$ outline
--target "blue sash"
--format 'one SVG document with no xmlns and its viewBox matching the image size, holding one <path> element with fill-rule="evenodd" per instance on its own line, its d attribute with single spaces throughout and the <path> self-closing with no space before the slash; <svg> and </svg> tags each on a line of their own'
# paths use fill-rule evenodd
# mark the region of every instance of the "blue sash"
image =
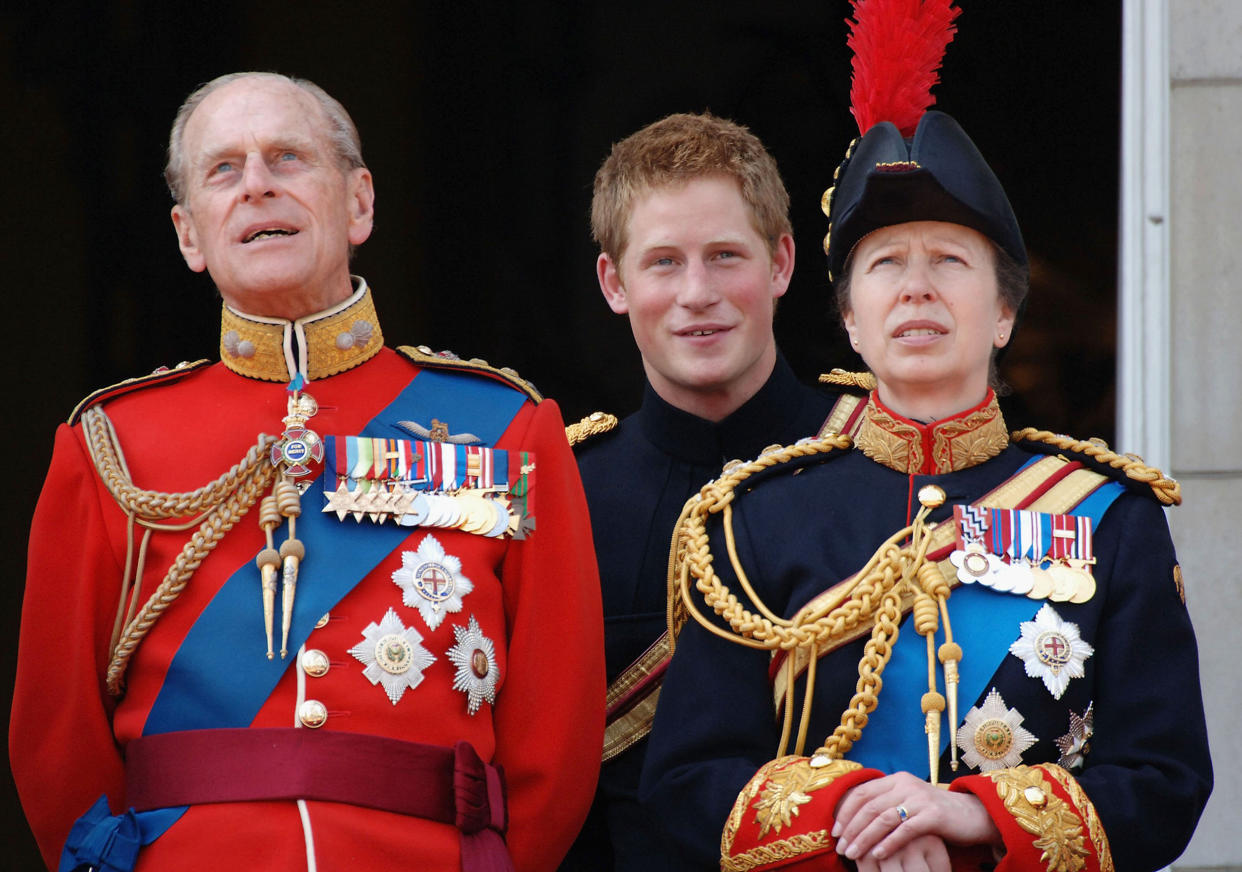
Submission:
<svg viewBox="0 0 1242 872">
<path fill-rule="evenodd" d="M 926 639 L 914 631 L 911 615 L 907 615 L 883 675 L 884 689 L 862 735 L 847 756 L 851 760 L 887 773 L 906 771 L 927 778 L 930 774 L 926 741 L 911 741 L 912 730 L 917 730 L 919 714 L 896 701 L 919 700 L 928 689 Z M 977 584 L 957 586 L 947 604 L 953 627 L 970 629 L 968 655 L 960 662 L 959 719 L 988 690 L 989 684 L 1016 638 L 1015 628 L 1020 622 L 1032 620 L 1042 603 L 1014 594 L 1001 592 Z M 1068 514 L 1091 517 L 1095 529 L 1109 506 L 1125 490 L 1122 484 L 1107 481 Z M 941 756 L 948 747 L 949 730 L 941 730 Z M 943 627 L 937 633 L 936 646 L 943 642 Z"/>
<path fill-rule="evenodd" d="M 191 627 L 173 660 L 143 729 L 143 735 L 204 728 L 249 726 L 293 660 L 266 660 L 257 568 L 251 560 L 228 579 Z M 410 530 L 388 525 L 344 523 L 312 508 L 297 519 L 298 538 L 312 544 L 301 566 L 289 640 L 289 650 L 298 651 L 318 621 L 409 536 Z M 407 439 L 410 433 L 396 424 L 402 420 L 451 420 L 458 429 L 471 431 L 487 445 L 495 444 L 526 401 L 525 395 L 494 379 L 424 368 L 358 435 Z M 136 860 L 138 845 L 150 844 L 182 816 L 187 807 L 107 816 L 106 799 L 102 799 L 77 821 L 62 855 L 59 872 L 69 872 L 87 866 L 127 872 Z M 307 492 L 322 492 L 318 480 Z"/>
</svg>

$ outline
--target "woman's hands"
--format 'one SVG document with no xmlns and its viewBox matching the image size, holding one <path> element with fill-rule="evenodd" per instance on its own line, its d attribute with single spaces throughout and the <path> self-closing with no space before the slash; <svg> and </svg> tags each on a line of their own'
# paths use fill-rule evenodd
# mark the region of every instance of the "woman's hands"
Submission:
<svg viewBox="0 0 1242 872">
<path fill-rule="evenodd" d="M 1002 844 L 1000 833 L 979 800 L 970 794 L 948 792 L 905 771 L 861 784 L 847 791 L 837 807 L 832 835 L 837 839 L 837 852 L 857 862 L 860 872 L 922 872 L 928 870 L 946 872 L 950 869 L 946 845 Z"/>
</svg>

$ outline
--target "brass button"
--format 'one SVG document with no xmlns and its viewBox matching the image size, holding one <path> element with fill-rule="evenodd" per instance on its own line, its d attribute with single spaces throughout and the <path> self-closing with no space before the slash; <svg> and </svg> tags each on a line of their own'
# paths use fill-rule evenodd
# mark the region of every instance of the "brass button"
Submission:
<svg viewBox="0 0 1242 872">
<path fill-rule="evenodd" d="M 330 618 L 330 613 L 325 613 L 314 625 L 315 629 L 320 629 L 324 627 L 329 622 Z"/>
<path fill-rule="evenodd" d="M 330 668 L 330 662 L 328 656 L 320 649 L 307 649 L 301 657 L 301 666 L 308 676 L 317 678 L 326 675 Z"/>
<path fill-rule="evenodd" d="M 1041 810 L 1047 805 L 1047 795 L 1042 789 L 1036 786 L 1031 786 L 1024 789 L 1023 793 L 1026 800 L 1034 809 Z"/>
<path fill-rule="evenodd" d="M 934 485 L 926 485 L 918 491 L 918 498 L 922 506 L 929 508 L 937 508 L 945 502 L 947 496 L 944 490 L 938 486 Z"/>
<path fill-rule="evenodd" d="M 314 729 L 322 726 L 328 718 L 328 713 L 325 705 L 317 700 L 307 699 L 298 707 L 298 717 L 303 726 Z"/>
</svg>

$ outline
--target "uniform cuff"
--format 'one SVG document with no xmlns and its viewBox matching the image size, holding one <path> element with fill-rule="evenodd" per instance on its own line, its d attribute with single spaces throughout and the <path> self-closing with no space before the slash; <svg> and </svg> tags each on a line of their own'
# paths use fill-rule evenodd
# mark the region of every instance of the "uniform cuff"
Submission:
<svg viewBox="0 0 1242 872">
<path fill-rule="evenodd" d="M 1038 870 L 1055 872 L 1115 872 L 1108 843 L 1094 806 L 1073 776 L 1059 766 L 1046 764 L 1002 769 L 979 775 L 964 776 L 953 781 L 950 790 L 971 793 L 981 800 L 1002 835 L 1005 853 L 996 867 L 996 872 L 1024 872 Z"/>
<path fill-rule="evenodd" d="M 881 772 L 850 761 L 835 760 L 822 767 L 812 767 L 808 757 L 788 756 L 770 762 L 761 767 L 739 794 L 724 829 L 721 842 L 721 872 L 751 872 L 755 870 L 826 870 L 830 872 L 846 872 L 854 867 L 835 852 L 836 841 L 831 835 L 835 808 L 845 792 L 856 785 L 883 776 Z"/>
</svg>

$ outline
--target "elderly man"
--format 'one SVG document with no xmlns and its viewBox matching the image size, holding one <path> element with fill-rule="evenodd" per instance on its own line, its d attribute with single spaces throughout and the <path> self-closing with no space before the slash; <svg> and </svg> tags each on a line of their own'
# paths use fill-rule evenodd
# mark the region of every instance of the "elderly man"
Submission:
<svg viewBox="0 0 1242 872">
<path fill-rule="evenodd" d="M 341 105 L 312 83 L 269 73 L 222 76 L 190 95 L 172 126 L 167 173 L 179 246 L 190 269 L 209 272 L 224 300 L 220 362 L 183 365 L 94 393 L 61 429 L 33 526 L 9 751 L 23 806 L 48 864 L 63 869 L 550 869 L 558 863 L 587 811 L 600 747 L 603 687 L 599 592 L 583 496 L 558 409 L 510 371 L 423 348 L 386 349 L 367 283 L 348 272 L 349 254 L 372 230 L 374 191 L 353 123 Z"/>
<path fill-rule="evenodd" d="M 772 156 L 748 129 L 712 115 L 676 114 L 657 121 L 616 144 L 595 177 L 592 231 L 601 248 L 596 267 L 600 286 L 611 311 L 627 316 L 642 358 L 647 385 L 640 410 L 605 435 L 596 434 L 578 445 L 578 458 L 590 509 L 603 586 L 609 713 L 599 791 L 588 824 L 563 868 L 657 871 L 673 863 L 635 797 L 668 648 L 664 635 L 670 538 L 683 503 L 731 459 L 751 459 L 767 445 L 816 434 L 830 412 L 832 396 L 799 383 L 777 349 L 772 326 L 776 301 L 786 292 L 794 267 L 794 246 L 788 214 L 789 199 Z M 605 430 L 598 418 L 582 422 L 581 430 Z"/>
</svg>

